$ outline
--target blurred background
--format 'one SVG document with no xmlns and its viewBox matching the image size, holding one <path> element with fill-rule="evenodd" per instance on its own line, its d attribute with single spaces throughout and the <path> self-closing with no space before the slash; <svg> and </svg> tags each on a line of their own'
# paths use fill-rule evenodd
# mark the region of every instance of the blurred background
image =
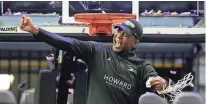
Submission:
<svg viewBox="0 0 206 104">
<path fill-rule="evenodd" d="M 205 1 L 129 1 L 0 1 L 0 75 L 3 74 L 9 75 L 12 80 L 11 86 L 7 89 L 13 93 L 17 102 L 20 102 L 22 92 L 29 91 L 35 87 L 37 82 L 39 71 L 42 69 L 48 69 L 48 64 L 45 56 L 53 52 L 53 48 L 45 43 L 33 40 L 32 35 L 20 30 L 18 26 L 18 21 L 23 14 L 31 17 L 34 24 L 47 30 L 52 32 L 59 33 L 62 35 L 77 33 L 89 33 L 88 23 L 78 22 L 74 20 L 74 15 L 78 13 L 123 13 L 136 14 L 138 20 L 144 28 L 144 34 L 152 36 L 163 36 L 179 35 L 187 38 L 180 38 L 181 42 L 169 43 L 161 43 L 157 42 L 153 43 L 148 40 L 143 42 L 138 46 L 139 50 L 137 54 L 140 58 L 143 58 L 151 62 L 161 76 L 172 78 L 175 82 L 186 74 L 190 72 L 195 76 L 194 82 L 196 87 L 187 89 L 190 91 L 194 91 L 200 94 L 205 99 L 205 43 L 200 43 L 196 42 L 195 37 L 191 43 L 185 42 L 188 37 L 198 35 L 205 35 Z M 19 86 L 24 83 L 20 91 Z M 0 78 L 0 85 L 4 85 L 3 84 Z"/>
</svg>

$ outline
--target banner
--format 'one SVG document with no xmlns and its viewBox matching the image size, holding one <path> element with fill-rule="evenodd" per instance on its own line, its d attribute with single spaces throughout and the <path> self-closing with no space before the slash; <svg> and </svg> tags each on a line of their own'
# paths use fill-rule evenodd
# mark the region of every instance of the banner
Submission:
<svg viewBox="0 0 206 104">
<path fill-rule="evenodd" d="M 0 29 L 0 33 L 12 33 L 10 32 L 15 33 L 17 32 L 17 27 L 12 26 L 14 27 L 3 26 L 3 28 L 1 25 Z"/>
</svg>

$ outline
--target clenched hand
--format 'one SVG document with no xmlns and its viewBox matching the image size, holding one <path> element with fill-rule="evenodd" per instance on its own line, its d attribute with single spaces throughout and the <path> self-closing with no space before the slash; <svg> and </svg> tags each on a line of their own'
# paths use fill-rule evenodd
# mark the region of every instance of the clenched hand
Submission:
<svg viewBox="0 0 206 104">
<path fill-rule="evenodd" d="M 156 89 L 154 90 L 161 91 L 165 88 L 166 85 L 167 87 L 167 81 L 161 77 L 159 76 L 155 77 L 154 76 L 150 82 L 151 86 L 154 88 Z"/>
<path fill-rule="evenodd" d="M 39 29 L 35 27 L 32 23 L 32 19 L 30 17 L 22 16 L 19 22 L 19 26 L 21 30 L 22 29 L 24 31 L 29 32 L 35 34 L 37 34 L 39 31 Z"/>
</svg>

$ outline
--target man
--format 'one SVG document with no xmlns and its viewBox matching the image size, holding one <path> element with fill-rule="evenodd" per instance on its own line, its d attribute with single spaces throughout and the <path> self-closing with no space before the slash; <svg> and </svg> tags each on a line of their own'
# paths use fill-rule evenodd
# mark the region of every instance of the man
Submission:
<svg viewBox="0 0 206 104">
<path fill-rule="evenodd" d="M 166 80 L 160 77 L 151 65 L 147 62 L 137 57 L 134 52 L 135 51 L 135 47 L 139 42 L 139 40 L 143 33 L 143 30 L 141 26 L 136 20 L 132 19 L 126 20 L 121 24 L 114 27 L 118 29 L 116 34 L 114 34 L 113 39 L 113 45 L 104 44 L 96 42 L 82 41 L 72 38 L 65 38 L 56 34 L 55 34 L 34 26 L 31 21 L 31 18 L 23 16 L 20 21 L 20 28 L 25 31 L 29 32 L 33 34 L 34 38 L 45 42 L 52 46 L 68 52 L 71 54 L 76 56 L 82 59 L 87 63 L 88 67 L 88 91 L 87 104 L 138 104 L 138 98 L 147 91 L 146 82 L 150 77 L 154 77 L 150 82 L 151 86 L 156 90 L 161 91 L 166 84 Z"/>
</svg>

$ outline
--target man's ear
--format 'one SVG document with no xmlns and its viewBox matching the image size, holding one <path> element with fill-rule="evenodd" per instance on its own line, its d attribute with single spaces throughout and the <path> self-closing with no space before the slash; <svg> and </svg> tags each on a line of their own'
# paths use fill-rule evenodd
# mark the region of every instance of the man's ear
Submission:
<svg viewBox="0 0 206 104">
<path fill-rule="evenodd" d="M 139 40 L 136 40 L 135 38 L 134 43 L 134 48 L 139 42 Z"/>
<path fill-rule="evenodd" d="M 135 41 L 136 46 L 139 42 L 139 40 L 135 40 Z"/>
</svg>

